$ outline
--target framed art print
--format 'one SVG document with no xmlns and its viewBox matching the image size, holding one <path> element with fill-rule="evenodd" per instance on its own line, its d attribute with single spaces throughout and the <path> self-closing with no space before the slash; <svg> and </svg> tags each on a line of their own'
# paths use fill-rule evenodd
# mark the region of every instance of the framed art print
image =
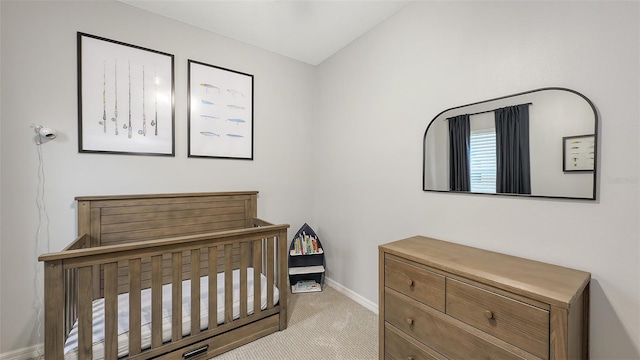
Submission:
<svg viewBox="0 0 640 360">
<path fill-rule="evenodd" d="M 188 156 L 253 160 L 253 75 L 243 73 L 195 61 L 188 60 Z"/>
<path fill-rule="evenodd" d="M 595 157 L 595 135 L 583 135 L 581 136 L 577 136 L 563 137 L 563 172 L 579 172 L 594 171 Z"/>
<path fill-rule="evenodd" d="M 174 135 L 174 60 L 173 55 L 83 33 L 77 33 L 78 60 L 79 151 L 84 152 L 171 156 L 175 156 Z"/>
</svg>

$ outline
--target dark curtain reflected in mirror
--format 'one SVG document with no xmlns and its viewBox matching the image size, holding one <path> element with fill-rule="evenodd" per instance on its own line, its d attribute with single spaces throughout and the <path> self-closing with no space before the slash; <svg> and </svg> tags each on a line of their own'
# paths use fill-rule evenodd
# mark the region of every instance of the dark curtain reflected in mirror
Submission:
<svg viewBox="0 0 640 360">
<path fill-rule="evenodd" d="M 464 114 L 452 118 L 448 118 L 450 142 L 450 159 L 449 163 L 450 175 L 449 179 L 450 183 L 449 190 L 454 191 L 470 191 L 469 161 L 470 141 L 470 132 L 469 115 Z"/>
<path fill-rule="evenodd" d="M 496 109 L 495 114 L 496 140 L 496 192 L 501 193 L 524 194 L 531 194 L 530 165 L 529 134 L 529 103 Z"/>
</svg>

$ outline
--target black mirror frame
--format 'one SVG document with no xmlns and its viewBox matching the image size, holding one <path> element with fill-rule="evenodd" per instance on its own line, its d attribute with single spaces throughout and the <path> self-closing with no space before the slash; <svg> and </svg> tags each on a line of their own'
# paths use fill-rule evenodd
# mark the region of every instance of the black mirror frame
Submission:
<svg viewBox="0 0 640 360">
<path fill-rule="evenodd" d="M 499 97 L 450 108 L 444 110 L 437 114 L 429 123 L 423 137 L 422 188 L 424 192 L 432 192 L 462 194 L 484 195 L 495 196 L 510 196 L 530 198 L 566 199 L 575 200 L 586 200 L 593 201 L 597 199 L 597 189 L 598 171 L 597 173 L 599 159 L 598 155 L 599 141 L 599 118 L 597 110 L 592 101 L 580 92 L 568 88 L 560 87 L 546 87 L 536 89 Z M 449 111 L 466 107 L 490 102 L 547 90 L 558 90 L 570 92 L 579 96 L 587 102 L 593 111 L 595 124 L 594 125 L 595 148 L 594 153 L 593 186 L 592 197 L 589 198 L 564 196 L 538 195 L 527 195 L 504 193 L 492 193 L 466 192 L 443 190 L 426 189 L 426 146 L 427 134 L 432 124 L 443 114 Z"/>
</svg>

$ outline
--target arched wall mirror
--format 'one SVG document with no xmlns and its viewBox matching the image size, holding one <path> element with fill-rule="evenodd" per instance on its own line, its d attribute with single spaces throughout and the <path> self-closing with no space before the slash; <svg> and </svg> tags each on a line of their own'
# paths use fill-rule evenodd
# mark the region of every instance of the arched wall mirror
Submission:
<svg viewBox="0 0 640 360">
<path fill-rule="evenodd" d="M 423 190 L 428 191 L 561 198 L 596 200 L 596 185 L 598 116 L 593 103 L 583 95 L 571 89 L 553 87 L 534 90 L 448 109 L 437 115 L 429 124 L 424 136 Z"/>
</svg>

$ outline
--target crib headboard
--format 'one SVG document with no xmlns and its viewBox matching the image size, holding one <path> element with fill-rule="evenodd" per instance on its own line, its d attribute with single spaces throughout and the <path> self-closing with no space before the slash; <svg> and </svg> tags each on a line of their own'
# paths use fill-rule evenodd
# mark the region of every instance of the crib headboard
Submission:
<svg viewBox="0 0 640 360">
<path fill-rule="evenodd" d="M 236 192 L 172 194 L 99 196 L 84 196 L 76 197 L 78 209 L 78 234 L 88 234 L 91 247 L 120 244 L 160 238 L 239 229 L 253 226 L 252 220 L 257 216 L 257 190 L 247 192 Z"/>
<path fill-rule="evenodd" d="M 78 235 L 88 234 L 88 247 L 95 247 L 124 244 L 156 239 L 208 233 L 253 227 L 257 212 L 257 191 L 242 192 L 194 193 L 103 196 L 82 196 L 76 197 L 78 209 Z M 128 263 L 118 263 L 118 282 L 119 292 L 126 292 L 128 288 Z M 142 264 L 142 288 L 151 287 L 150 266 L 150 259 L 143 259 Z M 163 258 L 164 277 L 163 283 L 171 282 L 171 257 Z M 190 278 L 190 254 L 183 254 L 184 279 Z M 201 275 L 207 274 L 207 253 L 203 251 L 201 257 Z M 237 246 L 233 248 L 234 270 L 238 265 L 237 260 L 240 250 Z M 103 285 L 101 280 L 99 288 L 94 288 L 94 297 L 102 296 Z M 95 268 L 95 275 L 104 278 L 103 269 Z M 223 271 L 224 264 L 221 260 L 218 271 Z M 217 257 L 225 257 L 221 249 Z"/>
</svg>

